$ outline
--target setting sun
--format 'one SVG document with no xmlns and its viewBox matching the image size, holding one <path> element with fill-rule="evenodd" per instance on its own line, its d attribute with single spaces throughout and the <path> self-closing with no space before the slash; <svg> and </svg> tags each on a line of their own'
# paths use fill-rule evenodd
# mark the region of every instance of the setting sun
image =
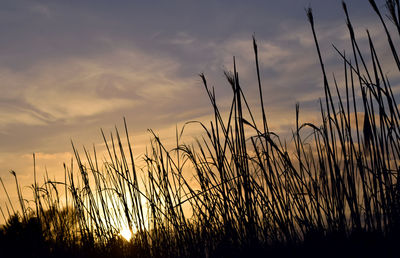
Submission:
<svg viewBox="0 0 400 258">
<path fill-rule="evenodd" d="M 132 237 L 132 232 L 128 229 L 130 228 L 125 228 L 121 230 L 120 233 L 120 234 L 125 240 L 130 241 Z"/>
</svg>

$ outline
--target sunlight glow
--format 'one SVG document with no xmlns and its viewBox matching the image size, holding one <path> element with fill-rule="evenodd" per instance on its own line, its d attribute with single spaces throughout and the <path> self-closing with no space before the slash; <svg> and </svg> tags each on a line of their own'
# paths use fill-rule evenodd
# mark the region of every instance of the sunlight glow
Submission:
<svg viewBox="0 0 400 258">
<path fill-rule="evenodd" d="M 132 237 L 132 234 L 130 230 L 128 229 L 130 228 L 125 228 L 121 230 L 120 233 L 120 234 L 125 240 L 130 241 Z"/>
</svg>

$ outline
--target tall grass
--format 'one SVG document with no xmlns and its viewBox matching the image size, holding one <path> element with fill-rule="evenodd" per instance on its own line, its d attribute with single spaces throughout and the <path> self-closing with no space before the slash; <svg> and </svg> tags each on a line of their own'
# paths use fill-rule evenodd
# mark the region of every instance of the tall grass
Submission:
<svg viewBox="0 0 400 258">
<path fill-rule="evenodd" d="M 75 158 L 69 166 L 65 165 L 65 181 L 57 182 L 45 177 L 42 185 L 38 185 L 36 178 L 32 186 L 34 206 L 31 210 L 27 207 L 16 182 L 22 212 L 8 221 L 2 235 L 6 236 L 13 226 L 36 218 L 51 253 L 69 253 L 76 255 L 143 257 L 231 256 L 261 252 L 272 254 L 289 254 L 293 252 L 308 252 L 318 247 L 307 249 L 308 243 L 321 244 L 321 238 L 334 245 L 381 239 L 382 253 L 395 250 L 394 241 L 399 239 L 400 227 L 400 165 L 400 114 L 396 99 L 368 31 L 368 49 L 362 50 L 359 46 L 345 2 L 343 5 L 351 46 L 350 56 L 335 48 L 343 63 L 344 77 L 340 86 L 335 78 L 328 80 L 311 9 L 306 9 L 322 72 L 324 95 L 320 102 L 321 124 L 301 123 L 300 108 L 296 105 L 296 124 L 289 143 L 270 130 L 264 104 L 257 43 L 253 37 L 253 44 L 259 95 L 261 117 L 255 117 L 243 91 L 234 59 L 232 72 L 224 72 L 232 91 L 232 100 L 228 113 L 221 112 L 214 90 L 209 86 L 205 75 L 199 74 L 213 110 L 213 120 L 206 124 L 199 122 L 188 122 L 176 136 L 176 146 L 170 150 L 166 148 L 157 134 L 150 130 L 153 137 L 144 159 L 145 167 L 136 165 L 126 123 L 124 119 L 124 137 L 117 128 L 109 137 L 102 133 L 108 156 L 103 162 L 97 156 L 96 149 L 79 151 L 73 146 Z M 400 8 L 398 0 L 387 0 L 386 5 L 391 25 L 386 22 L 375 2 L 370 0 L 370 4 L 377 15 L 387 38 L 387 42 L 396 66 L 400 71 L 400 63 L 393 37 L 400 36 Z M 187 126 L 200 125 L 205 133 L 192 144 L 181 143 L 180 139 Z M 134 235 L 128 243 L 117 234 L 126 225 Z M 395 35 L 391 35 L 389 26 L 393 26 Z M 189 180 L 194 173 L 196 183 Z M 10 200 L 11 214 L 15 212 Z"/>
</svg>

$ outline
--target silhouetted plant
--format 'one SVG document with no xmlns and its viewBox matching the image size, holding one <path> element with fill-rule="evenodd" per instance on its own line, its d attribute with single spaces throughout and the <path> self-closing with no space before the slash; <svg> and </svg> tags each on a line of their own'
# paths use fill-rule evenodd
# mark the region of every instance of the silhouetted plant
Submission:
<svg viewBox="0 0 400 258">
<path fill-rule="evenodd" d="M 123 140 L 117 128 L 108 138 L 102 133 L 108 156 L 106 161 L 100 163 L 94 147 L 92 152 L 86 149 L 82 157 L 73 145 L 75 161 L 65 168 L 65 182 L 54 182 L 46 176 L 44 184 L 39 187 L 35 179 L 33 187 L 35 208 L 32 216 L 27 210 L 14 172 L 21 209 L 22 219 L 15 215 L 1 232 L 1 238 L 20 241 L 19 234 L 40 234 L 53 254 L 134 257 L 196 257 L 247 256 L 261 252 L 272 255 L 307 255 L 318 252 L 334 256 L 344 255 L 375 254 L 388 255 L 395 252 L 400 230 L 400 183 L 398 179 L 400 172 L 400 114 L 396 99 L 368 31 L 368 55 L 362 53 L 353 28 L 347 6 L 343 5 L 351 46 L 351 57 L 336 49 L 343 62 L 344 76 L 343 85 L 339 85 L 334 76 L 332 81 L 328 80 L 311 9 L 307 9 L 307 16 L 310 23 L 322 72 L 324 96 L 320 101 L 321 124 L 300 123 L 300 106 L 296 104 L 296 123 L 290 143 L 282 139 L 270 129 L 264 105 L 257 42 L 253 39 L 261 118 L 256 118 L 242 89 L 234 58 L 232 72 L 224 72 L 232 91 L 232 102 L 226 115 L 219 109 L 214 89 L 210 87 L 204 75 L 200 76 L 211 103 L 213 118 L 209 126 L 201 122 L 188 122 L 176 136 L 177 142 L 173 149 L 168 150 L 157 135 L 150 129 L 153 139 L 144 157 L 145 167 L 136 166 L 125 120 Z M 388 26 L 375 2 L 369 0 L 381 23 L 396 66 L 400 69 L 399 59 Z M 205 133 L 192 144 L 181 143 L 180 139 L 186 127 L 195 124 L 201 126 Z M 399 0 L 386 0 L 389 19 L 400 36 Z M 134 234 L 130 241 L 123 240 L 118 231 L 125 226 Z M 190 181 L 193 174 L 196 182 Z"/>
</svg>

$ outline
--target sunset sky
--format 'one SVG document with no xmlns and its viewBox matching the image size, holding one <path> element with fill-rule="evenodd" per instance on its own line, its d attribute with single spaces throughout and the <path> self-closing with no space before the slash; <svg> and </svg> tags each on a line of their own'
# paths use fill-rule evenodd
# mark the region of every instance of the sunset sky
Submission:
<svg viewBox="0 0 400 258">
<path fill-rule="evenodd" d="M 251 35 L 256 36 L 260 51 L 260 60 L 266 109 L 274 131 L 286 131 L 294 121 L 296 101 L 300 104 L 303 119 L 315 119 L 318 115 L 318 98 L 322 96 L 322 80 L 311 32 L 304 9 L 311 4 L 324 57 L 331 72 L 341 69 L 342 63 L 331 44 L 350 51 L 341 1 L 302 0 L 258 1 L 104 1 L 30 1 L 0 0 L 0 175 L 14 196 L 13 179 L 8 171 L 15 170 L 23 185 L 32 184 L 32 152 L 37 154 L 38 174 L 43 175 L 46 167 L 50 175 L 63 175 L 63 161 L 68 163 L 72 156 L 71 139 L 80 148 L 84 145 L 89 147 L 102 142 L 100 127 L 107 133 L 116 125 L 121 128 L 126 117 L 137 157 L 142 152 L 151 135 L 146 131 L 149 127 L 168 141 L 175 136 L 175 126 L 190 120 L 206 121 L 211 108 L 198 74 L 204 72 L 210 84 L 216 87 L 217 98 L 222 105 L 230 100 L 230 87 L 224 79 L 223 70 L 232 70 L 232 56 L 236 56 L 242 86 L 252 103 L 258 103 L 253 50 Z M 365 29 L 369 27 L 377 43 L 381 42 L 378 32 L 373 29 L 380 25 L 365 0 L 348 1 L 350 14 L 359 37 L 365 38 Z M 1 188 L 0 193 L 0 206 L 6 201 Z M 389 74 L 395 68 L 389 66 L 386 70 Z M 381 8 L 385 1 L 378 1 Z"/>
</svg>

